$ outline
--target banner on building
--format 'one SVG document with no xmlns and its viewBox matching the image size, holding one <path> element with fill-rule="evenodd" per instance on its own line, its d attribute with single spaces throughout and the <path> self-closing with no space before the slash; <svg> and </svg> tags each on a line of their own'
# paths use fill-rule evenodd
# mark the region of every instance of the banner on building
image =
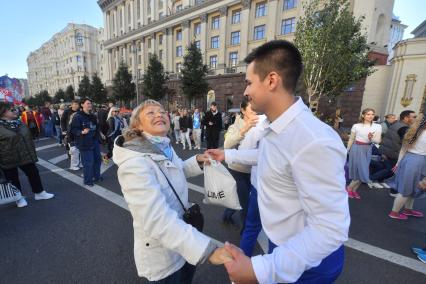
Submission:
<svg viewBox="0 0 426 284">
<path fill-rule="evenodd" d="M 6 75 L 7 76 L 1 76 L 0 79 L 0 101 L 4 101 L 13 103 L 17 104 L 21 103 L 23 98 L 24 98 L 24 89 L 22 85 L 20 80 L 15 78 L 10 78 Z"/>
</svg>

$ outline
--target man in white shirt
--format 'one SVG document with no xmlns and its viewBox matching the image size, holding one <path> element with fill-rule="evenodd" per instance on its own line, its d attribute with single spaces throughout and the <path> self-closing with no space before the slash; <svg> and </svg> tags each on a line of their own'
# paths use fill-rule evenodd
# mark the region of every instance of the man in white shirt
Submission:
<svg viewBox="0 0 426 284">
<path fill-rule="evenodd" d="M 225 265 L 231 280 L 236 284 L 247 283 L 333 283 L 342 271 L 344 258 L 343 243 L 347 240 L 350 220 L 347 194 L 345 190 L 344 166 L 346 159 L 346 150 L 340 138 L 333 129 L 317 119 L 298 97 L 293 94 L 302 69 L 301 54 L 291 42 L 276 40 L 267 43 L 254 50 L 245 60 L 247 64 L 246 82 L 247 86 L 244 95 L 248 97 L 254 111 L 265 114 L 267 118 L 262 125 L 265 135 L 260 141 L 258 149 L 246 150 L 222 150 L 214 149 L 206 151 L 213 159 L 256 165 L 258 172 L 255 186 L 258 191 L 258 203 L 263 228 L 267 236 L 276 247 L 271 254 L 249 258 L 233 245 L 227 243 L 225 246 L 235 259 Z"/>
</svg>

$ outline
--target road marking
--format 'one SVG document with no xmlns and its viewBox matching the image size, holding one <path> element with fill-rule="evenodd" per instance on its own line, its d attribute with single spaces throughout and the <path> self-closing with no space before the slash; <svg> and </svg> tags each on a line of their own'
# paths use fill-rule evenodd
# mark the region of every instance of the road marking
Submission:
<svg viewBox="0 0 426 284">
<path fill-rule="evenodd" d="M 115 165 L 112 160 L 111 158 L 109 162 L 106 166 L 105 163 L 102 162 L 101 167 L 101 171 L 100 169 L 101 176 L 104 173 L 110 168 L 114 165 Z"/>
<path fill-rule="evenodd" d="M 53 164 L 57 164 L 63 161 L 68 159 L 68 155 L 66 154 L 62 154 L 64 155 L 58 156 L 47 161 Z"/>
<path fill-rule="evenodd" d="M 39 151 L 55 147 L 60 146 L 60 145 L 56 143 L 54 144 L 50 144 L 43 146 L 38 147 L 37 146 L 36 151 Z"/>
<path fill-rule="evenodd" d="M 412 258 L 401 255 L 354 239 L 349 238 L 345 245 L 350 248 L 400 266 L 402 266 L 415 271 L 426 275 L 426 266 L 422 263 Z M 93 187 L 84 186 L 84 188 L 93 193 L 128 211 L 129 211 L 128 205 L 123 197 L 113 192 L 108 190 L 101 186 L 95 184 Z M 39 158 L 38 164 L 46 168 L 52 172 L 78 185 L 83 187 L 83 178 L 69 172 L 51 163 Z M 268 240 L 262 229 L 258 239 L 259 244 L 264 252 L 267 253 L 268 249 Z M 204 190 L 203 187 L 190 183 L 188 183 L 188 187 L 192 190 L 204 194 Z M 224 244 L 217 240 L 213 239 L 213 241 L 220 245 Z"/>
</svg>

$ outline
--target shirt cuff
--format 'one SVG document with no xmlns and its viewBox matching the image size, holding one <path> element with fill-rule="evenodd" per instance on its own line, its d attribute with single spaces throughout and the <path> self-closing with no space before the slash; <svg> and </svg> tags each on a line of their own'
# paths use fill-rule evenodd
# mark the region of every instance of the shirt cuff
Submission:
<svg viewBox="0 0 426 284">
<path fill-rule="evenodd" d="M 259 284 L 269 284 L 273 283 L 269 280 L 272 280 L 267 276 L 270 276 L 267 270 L 267 266 L 265 262 L 265 259 L 260 255 L 251 258 L 252 266 L 256 277 Z"/>
<path fill-rule="evenodd" d="M 237 150 L 233 149 L 226 149 L 224 150 L 225 158 L 225 162 L 228 164 L 234 163 L 233 159 L 235 151 Z"/>
</svg>

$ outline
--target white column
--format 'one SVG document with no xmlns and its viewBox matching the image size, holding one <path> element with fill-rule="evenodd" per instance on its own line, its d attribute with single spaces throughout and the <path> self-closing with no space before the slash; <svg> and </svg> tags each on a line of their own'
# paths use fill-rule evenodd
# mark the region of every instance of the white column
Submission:
<svg viewBox="0 0 426 284">
<path fill-rule="evenodd" d="M 248 50 L 249 32 L 250 34 L 249 27 L 249 21 L 251 0 L 246 0 L 242 2 L 243 5 L 240 17 L 241 23 L 241 31 L 240 48 L 238 56 L 241 65 L 243 63 L 243 59 L 247 56 Z"/>
<path fill-rule="evenodd" d="M 219 8 L 220 16 L 220 28 L 219 47 L 218 66 L 219 70 L 220 68 L 224 68 L 226 65 L 226 57 L 225 59 L 226 53 L 226 43 L 227 35 L 226 31 L 227 21 L 227 10 L 228 10 L 226 6 Z"/>
<path fill-rule="evenodd" d="M 125 1 L 122 6 L 123 12 L 123 32 L 126 33 L 128 32 L 128 22 L 129 22 L 127 10 L 128 3 L 129 2 Z"/>
<path fill-rule="evenodd" d="M 158 56 L 157 44 L 157 40 L 156 35 L 154 32 L 152 35 L 152 39 L 151 43 L 153 54 L 157 54 Z"/>
<path fill-rule="evenodd" d="M 266 37 L 268 41 L 273 40 L 275 39 L 276 27 L 277 11 L 278 1 L 276 0 L 269 0 L 267 14 L 268 21 L 267 19 L 266 33 Z"/>
<path fill-rule="evenodd" d="M 174 55 L 173 34 L 173 32 L 172 28 L 167 28 L 166 33 L 166 41 L 167 49 L 166 47 L 167 53 L 165 55 L 167 59 L 167 65 L 166 69 L 170 72 L 174 71 L 173 70 L 173 65 L 174 59 L 173 61 Z"/>
<path fill-rule="evenodd" d="M 119 11 L 117 7 L 116 7 L 114 11 L 114 32 L 117 37 L 120 33 L 119 30 L 118 19 L 119 21 L 118 17 L 118 13 Z"/>
<path fill-rule="evenodd" d="M 187 47 L 190 43 L 191 42 L 190 31 L 190 22 L 189 20 L 182 22 L 182 45 L 183 53 L 185 53 Z"/>
<path fill-rule="evenodd" d="M 107 37 L 105 38 L 109 38 L 108 31 L 108 17 L 107 13 L 109 12 L 104 12 L 103 14 L 104 30 L 104 38 Z"/>
<path fill-rule="evenodd" d="M 200 44 L 200 48 L 203 55 L 204 61 L 203 59 L 204 64 L 207 64 L 208 58 L 207 60 L 207 55 L 206 51 L 207 47 L 207 23 L 208 15 L 206 14 L 202 14 L 200 17 L 201 21 L 201 25 Z"/>
</svg>

